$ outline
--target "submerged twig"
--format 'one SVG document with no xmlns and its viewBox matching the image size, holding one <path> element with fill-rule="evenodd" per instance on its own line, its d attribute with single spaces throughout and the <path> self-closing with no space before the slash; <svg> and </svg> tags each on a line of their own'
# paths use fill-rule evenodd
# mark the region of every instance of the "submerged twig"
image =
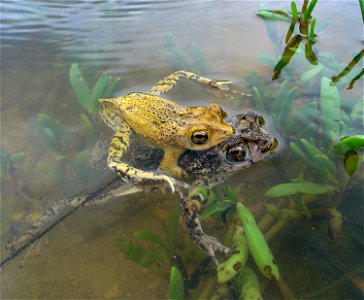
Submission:
<svg viewBox="0 0 364 300">
<path fill-rule="evenodd" d="M 130 184 L 122 183 L 119 178 L 114 178 L 112 181 L 94 191 L 88 192 L 69 198 L 64 198 L 59 201 L 52 207 L 45 212 L 38 222 L 34 223 L 29 230 L 10 245 L 12 252 L 0 262 L 0 268 L 4 267 L 9 262 L 20 254 L 68 217 L 74 213 L 78 209 L 94 202 L 96 203 L 102 200 L 101 202 L 105 202 L 108 198 L 142 191 L 143 189 Z"/>
</svg>

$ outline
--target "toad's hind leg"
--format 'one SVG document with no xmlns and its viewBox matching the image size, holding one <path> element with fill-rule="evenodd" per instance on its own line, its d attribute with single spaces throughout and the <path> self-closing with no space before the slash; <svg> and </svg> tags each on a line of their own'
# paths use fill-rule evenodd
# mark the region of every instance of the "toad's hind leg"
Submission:
<svg viewBox="0 0 364 300">
<path fill-rule="evenodd" d="M 216 257 L 216 253 L 221 253 L 226 255 L 230 253 L 230 249 L 222 244 L 215 238 L 206 234 L 203 230 L 200 223 L 198 216 L 198 209 L 199 205 L 195 203 L 205 199 L 200 199 L 200 196 L 198 192 L 189 192 L 191 193 L 181 195 L 179 206 L 186 225 L 187 231 L 190 237 L 199 247 L 207 252 L 218 266 L 218 261 Z"/>
<path fill-rule="evenodd" d="M 250 95 L 243 93 L 230 89 L 231 81 L 225 80 L 214 80 L 189 72 L 180 70 L 173 73 L 161 80 L 156 85 L 151 88 L 151 93 L 155 95 L 160 95 L 170 90 L 175 87 L 177 83 L 181 78 L 195 81 L 203 85 L 219 91 L 228 93 L 244 95 Z"/>
<path fill-rule="evenodd" d="M 107 163 L 109 167 L 113 170 L 126 182 L 138 183 L 155 185 L 159 187 L 161 185 L 167 188 L 173 192 L 175 191 L 175 180 L 169 176 L 157 174 L 151 172 L 147 172 L 133 167 L 126 163 L 121 162 L 120 159 L 126 151 L 129 146 L 130 142 L 131 129 L 126 123 L 119 131 L 115 133 L 112 139 L 110 144 Z"/>
</svg>

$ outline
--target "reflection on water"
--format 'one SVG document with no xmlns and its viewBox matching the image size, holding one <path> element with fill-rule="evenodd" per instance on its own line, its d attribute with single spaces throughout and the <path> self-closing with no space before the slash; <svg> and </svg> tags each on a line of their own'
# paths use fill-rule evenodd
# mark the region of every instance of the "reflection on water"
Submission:
<svg viewBox="0 0 364 300">
<path fill-rule="evenodd" d="M 2 258 L 7 254 L 3 246 L 12 237 L 23 232 L 51 205 L 72 190 L 86 190 L 108 180 L 112 174 L 106 171 L 95 176 L 91 172 L 82 175 L 85 182 L 79 182 L 77 176 L 84 171 L 85 150 L 89 150 L 92 138 L 87 137 L 87 120 L 79 115 L 86 112 L 79 104 L 69 81 L 69 71 L 72 63 L 78 64 L 91 89 L 102 71 L 122 79 L 117 94 L 147 89 L 164 76 L 182 67 L 220 79 L 230 79 L 246 91 L 257 90 L 252 101 L 232 100 L 227 97 L 219 98 L 188 83 L 182 83 L 169 96 L 178 102 L 190 105 L 206 104 L 213 101 L 221 104 L 228 113 L 257 109 L 264 114 L 282 138 L 282 157 L 239 173 L 229 184 L 245 183 L 241 197 L 249 203 L 257 201 L 258 213 L 264 201 L 273 204 L 282 200 L 269 199 L 263 195 L 273 185 L 300 177 L 322 183 L 323 176 L 338 189 L 345 180 L 330 178 L 312 165 L 302 168 L 307 162 L 297 160 L 286 143 L 293 142 L 306 153 L 300 138 L 307 139 L 319 148 L 321 160 L 325 160 L 332 130 L 345 135 L 362 134 L 362 112 L 359 101 L 362 97 L 363 81 L 359 79 L 352 90 L 344 89 L 360 70 L 356 65 L 351 73 L 338 82 L 342 108 L 337 117 L 341 122 L 324 122 L 322 128 L 317 126 L 321 121 L 320 76 L 331 77 L 339 74 L 361 49 L 361 18 L 357 1 L 338 2 L 320 1 L 314 11 L 318 24 L 330 21 L 330 25 L 320 33 L 313 48 L 320 64 L 312 67 L 306 60 L 303 49 L 298 48 L 295 56 L 276 82 L 271 82 L 273 70 L 284 50 L 284 36 L 289 24 L 277 22 L 267 25 L 254 14 L 260 4 L 255 1 L 222 2 L 208 1 L 116 1 L 3 1 L 1 7 L 1 144 L 9 155 L 24 152 L 26 159 L 8 166 L 2 180 Z M 118 235 L 130 237 L 137 229 L 148 229 L 165 238 L 168 213 L 174 209 L 177 199 L 169 195 L 140 193 L 104 206 L 80 209 L 42 239 L 39 258 L 35 256 L 37 246 L 30 252 L 23 268 L 18 268 L 25 255 L 18 256 L 1 272 L 2 298 L 168 298 L 168 283 L 151 272 L 124 258 L 112 241 Z M 359 170 L 347 184 L 347 192 L 338 209 L 344 217 L 342 240 L 330 240 L 326 232 L 332 216 L 319 211 L 332 204 L 328 199 L 338 194 L 325 194 L 318 200 L 306 199 L 316 217 L 312 219 L 304 218 L 290 223 L 270 244 L 280 266 L 281 274 L 298 298 L 358 298 L 362 276 L 362 201 L 362 177 Z M 53 120 L 59 120 L 63 130 L 56 124 L 56 132 L 66 132 L 67 138 L 62 138 L 58 149 L 45 144 L 39 132 L 39 113 L 47 114 Z M 195 263 L 205 255 L 190 244 L 180 223 L 177 247 L 188 258 L 188 250 L 193 252 L 190 265 Z M 67 169 L 67 183 L 59 186 L 53 179 L 62 175 L 53 170 L 60 170 L 60 164 L 67 165 L 71 160 L 76 167 Z M 281 295 L 275 285 L 261 279 L 266 287 L 264 296 L 280 299 Z M 206 225 L 207 230 L 223 239 L 224 230 L 220 221 L 216 228 Z M 269 2 L 269 7 L 288 9 L 288 2 Z M 204 284 L 200 283 L 192 292 L 195 297 L 204 291 Z M 277 33 L 276 42 L 270 40 L 272 32 L 273 25 Z M 95 127 L 97 115 L 86 114 Z M 278 90 L 284 102 L 276 101 Z M 339 168 L 341 160 L 337 157 L 335 167 Z"/>
</svg>

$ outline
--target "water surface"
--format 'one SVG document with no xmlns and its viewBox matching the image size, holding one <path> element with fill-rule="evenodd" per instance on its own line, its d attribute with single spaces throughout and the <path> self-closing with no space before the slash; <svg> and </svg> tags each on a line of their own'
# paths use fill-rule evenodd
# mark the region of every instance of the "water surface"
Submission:
<svg viewBox="0 0 364 300">
<path fill-rule="evenodd" d="M 272 69 L 257 58 L 263 53 L 277 58 L 285 46 L 275 47 L 270 40 L 263 20 L 255 15 L 260 3 L 255 1 L 3 1 L 1 8 L 1 144 L 8 153 L 24 152 L 27 158 L 2 180 L 2 258 L 7 253 L 4 246 L 13 236 L 22 232 L 46 209 L 67 193 L 67 189 L 54 183 L 47 172 L 54 164 L 55 153 L 49 150 L 38 134 L 36 121 L 38 113 L 45 113 L 64 124 L 71 137 L 69 156 L 75 155 L 85 144 L 80 116 L 83 111 L 77 102 L 69 82 L 69 68 L 76 62 L 91 85 L 102 71 L 122 79 L 117 96 L 133 91 L 146 91 L 161 78 L 179 69 L 195 70 L 193 52 L 197 44 L 204 57 L 203 70 L 208 77 L 232 80 L 237 88 L 251 92 L 246 76 L 252 69 L 264 79 L 264 83 L 275 93 L 286 75 L 271 83 Z M 1 273 L 1 297 L 5 299 L 26 298 L 120 298 L 168 298 L 168 281 L 124 258 L 112 241 L 117 236 L 131 236 L 136 229 L 147 228 L 165 237 L 167 213 L 176 207 L 177 197 L 157 193 L 149 194 L 139 193 L 102 206 L 81 209 L 45 236 L 40 247 L 40 255 L 36 256 L 36 245 L 29 253 L 23 267 L 19 267 L 25 255 L 18 256 Z M 354 259 L 346 265 L 357 265 L 360 270 L 342 270 L 335 252 L 325 253 L 326 246 L 315 248 L 311 245 L 327 243 L 334 249 L 338 246 L 327 237 L 325 217 L 317 223 L 307 219 L 294 222 L 271 243 L 284 278 L 298 298 L 317 299 L 328 298 L 355 299 L 361 294 L 348 278 L 354 276 L 363 278 L 363 256 L 356 256 L 360 247 L 350 239 L 347 246 Z M 357 1 L 319 1 L 314 11 L 319 23 L 330 22 L 329 26 L 320 34 L 314 47 L 316 52 L 329 53 L 345 65 L 363 48 L 362 21 Z M 278 166 L 269 161 L 238 173 L 230 184 L 245 182 L 242 198 L 262 203 L 269 200 L 263 195 L 268 188 L 279 182 L 276 168 L 283 168 L 290 175 L 289 164 L 278 159 Z M 213 101 L 219 103 L 230 114 L 254 108 L 251 102 L 234 101 L 226 97 L 216 98 L 215 94 L 197 87 L 192 83 L 181 83 L 168 97 L 184 105 L 205 105 Z M 352 228 L 362 230 L 363 225 L 356 213 L 362 211 L 362 175 L 356 174 L 342 210 L 345 220 L 353 218 L 352 222 L 344 223 L 345 232 L 350 232 Z M 342 105 L 347 115 L 362 96 L 363 81 L 359 80 L 351 91 L 340 87 Z M 308 90 L 298 89 L 297 96 L 303 103 L 319 96 L 319 81 Z M 101 181 L 106 181 L 113 174 L 105 172 L 101 178 L 89 179 L 73 189 L 81 191 L 97 187 Z M 266 114 L 268 120 L 281 137 L 281 157 L 287 153 L 287 131 L 273 123 L 274 118 Z M 168 46 L 173 41 L 182 59 L 168 60 Z M 280 297 L 278 290 L 265 282 L 267 299 Z M 178 238 L 181 249 L 188 242 L 181 223 Z M 289 9 L 289 2 L 266 2 L 266 6 Z M 287 23 L 277 21 L 277 30 L 283 38 L 288 27 Z M 299 75 L 311 66 L 294 64 L 290 67 Z M 358 123 L 350 129 L 350 134 L 362 134 L 362 124 Z M 203 288 L 203 282 L 192 292 L 195 298 Z M 222 239 L 224 230 L 216 230 Z M 205 225 L 210 233 L 215 229 Z M 307 235 L 310 230 L 316 234 Z"/>
</svg>

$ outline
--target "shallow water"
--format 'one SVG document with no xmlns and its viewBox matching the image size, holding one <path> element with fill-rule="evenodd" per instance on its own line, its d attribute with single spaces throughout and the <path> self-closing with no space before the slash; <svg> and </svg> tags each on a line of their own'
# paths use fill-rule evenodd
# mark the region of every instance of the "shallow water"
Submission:
<svg viewBox="0 0 364 300">
<path fill-rule="evenodd" d="M 91 86 L 101 71 L 123 79 L 116 94 L 121 95 L 133 91 L 145 91 L 166 75 L 179 69 L 197 70 L 212 78 L 232 80 L 237 88 L 251 92 L 247 76 L 249 70 L 253 70 L 262 77 L 264 83 L 273 94 L 277 91 L 279 85 L 288 75 L 284 72 L 279 80 L 271 82 L 272 68 L 259 60 L 257 56 L 263 53 L 276 57 L 283 52 L 284 45 L 274 46 L 269 38 L 264 21 L 255 15 L 260 3 L 256 1 L 101 1 L 3 1 L 1 8 L 1 144 L 8 153 L 24 152 L 27 157 L 2 179 L 1 205 L 2 209 L 1 239 L 2 258 L 8 253 L 3 246 L 16 235 L 24 231 L 53 203 L 68 193 L 95 188 L 113 175 L 105 171 L 96 178 L 77 179 L 77 170 L 70 170 L 71 189 L 54 182 L 47 171 L 55 166 L 55 157 L 60 154 L 50 150 L 38 135 L 36 121 L 38 113 L 44 113 L 61 122 L 70 134 L 69 156 L 72 157 L 85 147 L 84 133 L 80 120 L 81 109 L 69 83 L 69 70 L 72 63 L 77 63 Z M 148 229 L 165 237 L 168 214 L 176 205 L 178 199 L 167 194 L 149 194 L 139 193 L 102 206 L 80 209 L 44 237 L 37 257 L 35 246 L 29 253 L 24 265 L 20 267 L 24 253 L 12 261 L 1 271 L 1 298 L 120 298 L 168 298 L 168 282 L 125 258 L 113 244 L 113 239 L 121 234 L 129 237 L 138 229 Z M 355 173 L 350 182 L 340 209 L 344 216 L 344 238 L 335 243 L 327 237 L 327 216 L 315 219 L 304 218 L 292 222 L 271 241 L 283 278 L 298 298 L 312 299 L 333 298 L 358 299 L 362 294 L 352 278 L 363 278 L 363 245 L 355 239 L 362 233 L 363 225 L 359 212 L 363 212 L 362 199 L 362 169 Z M 320 34 L 314 48 L 316 52 L 331 54 L 345 66 L 363 47 L 362 19 L 357 1 L 319 1 L 314 11 L 318 24 L 330 21 L 330 25 Z M 265 114 L 271 127 L 275 129 L 280 137 L 281 148 L 275 161 L 268 161 L 238 173 L 229 184 L 245 183 L 241 198 L 260 203 L 272 201 L 263 195 L 267 189 L 282 181 L 280 169 L 291 179 L 299 176 L 292 161 L 283 160 L 289 155 L 288 141 L 294 141 L 296 136 L 285 127 L 275 123 L 268 109 Z M 179 84 L 168 96 L 174 100 L 185 105 L 205 105 L 213 101 L 221 105 L 230 114 L 254 108 L 251 101 L 237 101 L 215 95 L 188 82 Z M 349 116 L 353 107 L 362 98 L 363 82 L 361 78 L 350 91 L 339 85 L 343 111 Z M 304 103 L 319 96 L 320 77 L 316 77 L 307 88 L 299 86 L 297 93 L 297 104 L 293 108 L 297 113 Z M 265 291 L 264 298 L 277 299 L 281 297 L 277 287 L 261 278 Z M 178 233 L 178 249 L 192 248 L 181 223 Z M 204 225 L 209 233 L 224 238 L 224 230 L 222 222 Z M 303 74 L 311 65 L 292 61 L 290 68 L 294 74 Z M 350 122 L 349 134 L 363 134 L 362 122 Z M 289 8 L 289 2 L 272 1 L 265 4 L 271 8 Z M 202 50 L 205 63 L 196 67 L 196 47 Z M 284 37 L 289 24 L 277 21 L 278 34 Z M 176 42 L 180 45 L 174 48 L 175 59 L 169 59 L 167 45 Z M 203 281 L 191 294 L 195 298 L 206 288 Z M 339 247 L 346 248 L 345 258 L 340 257 Z M 194 255 L 203 257 L 203 253 L 195 249 Z M 311 116 L 305 115 L 305 121 L 312 122 Z M 348 77 L 354 78 L 356 69 Z M 311 139 L 320 139 L 313 133 Z"/>
</svg>

